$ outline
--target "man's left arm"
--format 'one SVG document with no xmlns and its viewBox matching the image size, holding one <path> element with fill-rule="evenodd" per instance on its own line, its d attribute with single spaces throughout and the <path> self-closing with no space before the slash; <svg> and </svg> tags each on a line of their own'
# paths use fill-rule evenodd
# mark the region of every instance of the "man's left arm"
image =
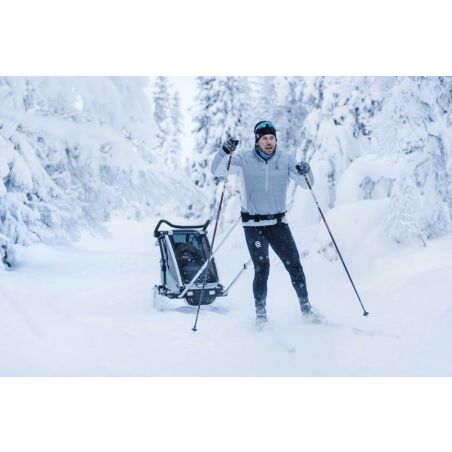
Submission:
<svg viewBox="0 0 452 452">
<path fill-rule="evenodd" d="M 289 170 L 289 174 L 290 178 L 300 186 L 305 189 L 309 188 L 306 182 L 305 177 L 307 178 L 311 187 L 314 185 L 314 177 L 310 166 L 307 162 L 303 161 L 296 163 L 294 160 L 290 165 Z"/>
</svg>

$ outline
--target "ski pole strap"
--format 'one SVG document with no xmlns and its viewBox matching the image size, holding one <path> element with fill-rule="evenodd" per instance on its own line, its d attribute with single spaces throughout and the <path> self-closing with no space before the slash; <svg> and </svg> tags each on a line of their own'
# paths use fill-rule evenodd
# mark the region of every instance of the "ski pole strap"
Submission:
<svg viewBox="0 0 452 452">
<path fill-rule="evenodd" d="M 241 212 L 242 222 L 245 223 L 251 221 L 257 222 L 261 221 L 270 220 L 276 219 L 278 223 L 282 222 L 282 221 L 285 216 L 286 212 L 274 214 L 262 215 L 256 214 L 258 215 L 251 215 L 247 212 Z"/>
</svg>

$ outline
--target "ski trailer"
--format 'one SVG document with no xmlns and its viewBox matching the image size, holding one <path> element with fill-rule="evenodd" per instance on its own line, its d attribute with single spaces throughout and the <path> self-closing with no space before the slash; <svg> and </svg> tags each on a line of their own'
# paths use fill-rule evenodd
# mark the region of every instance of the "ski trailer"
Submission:
<svg viewBox="0 0 452 452">
<path fill-rule="evenodd" d="M 221 297 L 227 294 L 219 281 L 218 273 L 212 253 L 206 230 L 210 222 L 208 221 L 202 225 L 193 225 L 187 226 L 175 225 L 166 220 L 160 220 L 154 230 L 154 236 L 157 240 L 161 255 L 161 284 L 154 286 L 154 297 L 166 297 L 170 299 L 185 299 L 189 305 L 195 306 L 211 304 L 217 297 Z M 172 229 L 168 230 L 159 230 L 163 222 Z M 203 289 L 204 293 L 201 298 Z"/>
<path fill-rule="evenodd" d="M 217 297 L 225 297 L 244 271 L 248 268 L 251 260 L 244 264 L 242 268 L 225 288 L 220 282 L 214 256 L 225 242 L 241 219 L 240 216 L 227 232 L 216 249 L 212 250 L 207 234 L 207 230 L 210 220 L 202 225 L 175 225 L 166 220 L 160 220 L 155 228 L 154 233 L 161 255 L 160 266 L 161 283 L 154 286 L 153 292 L 154 300 L 154 306 L 161 309 L 165 300 L 184 300 L 191 306 L 209 305 L 214 302 Z M 167 225 L 172 229 L 166 230 L 160 230 L 162 223 Z"/>
</svg>

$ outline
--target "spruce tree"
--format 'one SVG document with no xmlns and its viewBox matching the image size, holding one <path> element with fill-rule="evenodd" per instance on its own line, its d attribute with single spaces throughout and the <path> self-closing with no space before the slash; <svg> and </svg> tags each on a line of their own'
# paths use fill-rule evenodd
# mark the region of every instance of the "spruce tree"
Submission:
<svg viewBox="0 0 452 452">
<path fill-rule="evenodd" d="M 181 142 L 183 119 L 180 106 L 180 98 L 178 93 L 176 90 L 171 98 L 170 111 L 170 122 L 168 146 L 168 150 L 169 154 L 168 159 L 172 169 L 179 168 L 183 166 L 181 159 L 182 159 L 182 146 Z"/>
<path fill-rule="evenodd" d="M 383 111 L 392 126 L 388 133 L 394 138 L 393 153 L 395 160 L 403 168 L 399 177 L 395 182 L 390 198 L 389 214 L 386 219 L 386 226 L 391 237 L 400 242 L 412 242 L 416 240 L 416 234 L 412 231 L 419 231 L 428 238 L 435 238 L 451 230 L 451 219 L 449 203 L 447 164 L 448 157 L 444 142 L 443 135 L 446 131 L 439 126 L 441 114 L 436 107 L 438 94 L 435 94 L 434 88 L 439 86 L 437 77 L 400 77 L 391 91 L 391 97 L 387 102 Z"/>
<path fill-rule="evenodd" d="M 189 210 L 192 215 L 213 218 L 216 206 L 222 186 L 219 188 L 220 179 L 213 177 L 210 172 L 209 167 L 214 154 L 220 150 L 223 142 L 230 137 L 238 138 L 241 147 L 245 148 L 250 145 L 252 134 L 252 126 L 249 119 L 250 111 L 250 105 L 248 95 L 249 91 L 248 80 L 244 77 L 198 77 L 197 81 L 198 87 L 194 117 L 195 127 L 194 132 L 196 141 L 195 150 L 195 155 L 191 171 L 194 183 L 208 193 L 211 201 L 206 205 L 200 206 L 189 205 Z M 234 182 L 230 178 L 229 189 L 224 199 L 225 213 L 224 218 L 229 219 L 227 206 L 231 198 L 236 196 L 238 192 Z"/>
<path fill-rule="evenodd" d="M 172 88 L 167 77 L 159 76 L 155 82 L 153 98 L 154 106 L 154 117 L 157 127 L 157 131 L 156 135 L 157 141 L 155 149 L 162 158 L 164 163 L 168 168 L 175 169 L 181 167 L 181 145 L 180 138 L 182 131 L 182 115 L 180 109 L 180 100 L 177 92 L 173 92 Z"/>
<path fill-rule="evenodd" d="M 157 141 L 155 148 L 157 152 L 161 155 L 166 163 L 167 163 L 170 157 L 168 154 L 169 152 L 169 133 L 171 120 L 169 82 L 167 77 L 163 76 L 158 76 L 155 82 L 153 94 L 154 111 L 153 112 L 154 119 L 157 126 L 157 131 L 156 135 Z"/>
</svg>

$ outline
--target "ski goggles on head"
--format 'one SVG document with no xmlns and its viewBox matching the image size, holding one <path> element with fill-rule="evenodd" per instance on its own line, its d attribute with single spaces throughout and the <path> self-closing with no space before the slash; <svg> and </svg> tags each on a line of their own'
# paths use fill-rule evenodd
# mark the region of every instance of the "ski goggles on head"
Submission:
<svg viewBox="0 0 452 452">
<path fill-rule="evenodd" d="M 268 121 L 264 121 L 262 122 L 257 124 L 256 128 L 255 126 L 255 131 L 265 128 L 270 128 L 275 129 L 275 128 L 272 122 Z"/>
</svg>

